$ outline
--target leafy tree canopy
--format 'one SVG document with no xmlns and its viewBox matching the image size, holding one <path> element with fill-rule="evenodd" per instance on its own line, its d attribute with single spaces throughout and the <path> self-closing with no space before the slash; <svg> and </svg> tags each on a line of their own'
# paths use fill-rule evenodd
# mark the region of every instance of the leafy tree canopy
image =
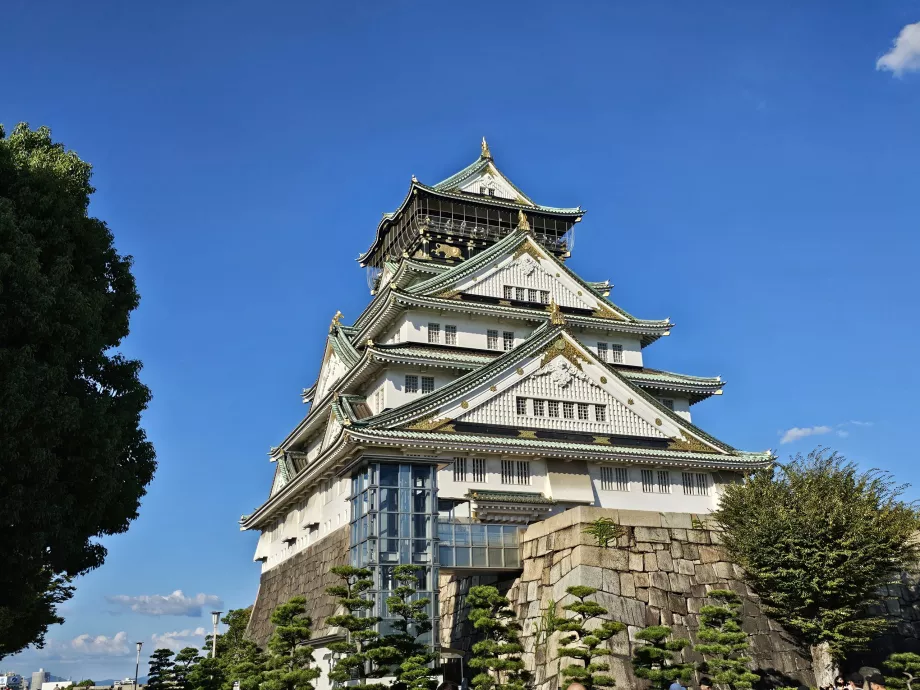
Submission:
<svg viewBox="0 0 920 690">
<path fill-rule="evenodd" d="M 722 527 L 724 544 L 731 558 L 744 568 L 750 585 L 760 594 L 765 611 L 815 650 L 824 644 L 835 660 L 841 660 L 851 651 L 861 649 L 889 624 L 883 617 L 870 615 L 868 605 L 880 602 L 879 590 L 893 575 L 918 559 L 918 545 L 910 538 L 920 527 L 920 519 L 914 507 L 900 500 L 904 488 L 894 484 L 889 475 L 877 471 L 861 472 L 841 456 L 819 448 L 804 458 L 799 454 L 790 463 L 755 472 L 745 483 L 727 486 L 714 517 Z"/>
<path fill-rule="evenodd" d="M 140 362 L 124 358 L 114 350 L 128 334 L 129 317 L 140 301 L 131 272 L 131 258 L 118 254 L 106 223 L 88 215 L 91 166 L 53 140 L 48 129 L 19 124 L 7 138 L 0 127 L 0 502 L 3 506 L 0 534 L 5 560 L 0 576 L 0 659 L 31 644 L 42 645 L 49 625 L 61 622 L 55 606 L 72 595 L 71 578 L 101 565 L 107 552 L 96 538 L 126 531 L 156 467 L 154 451 L 139 424 L 151 394 L 139 380 Z"/>
</svg>

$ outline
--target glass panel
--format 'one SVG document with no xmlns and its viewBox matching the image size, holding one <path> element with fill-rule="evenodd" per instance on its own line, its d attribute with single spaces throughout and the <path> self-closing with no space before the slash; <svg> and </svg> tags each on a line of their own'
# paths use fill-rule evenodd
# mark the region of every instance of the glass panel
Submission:
<svg viewBox="0 0 920 690">
<path fill-rule="evenodd" d="M 454 543 L 460 546 L 468 546 L 470 543 L 470 526 L 458 524 L 454 526 Z"/>
<path fill-rule="evenodd" d="M 368 563 L 377 563 L 377 539 L 369 539 L 368 542 Z"/>
<path fill-rule="evenodd" d="M 368 496 L 367 492 L 361 493 L 361 504 L 360 506 L 361 510 L 360 515 L 366 515 L 368 508 Z"/>
<path fill-rule="evenodd" d="M 368 484 L 371 485 L 376 484 L 377 468 L 377 464 L 371 464 L 368 468 Z"/>
<path fill-rule="evenodd" d="M 518 542 L 518 528 L 511 526 L 503 526 L 503 540 L 505 546 L 517 546 Z"/>
<path fill-rule="evenodd" d="M 386 537 L 399 537 L 398 526 L 398 515 L 394 514 L 381 514 L 380 518 L 381 522 L 381 536 Z"/>
<path fill-rule="evenodd" d="M 382 511 L 397 512 L 398 508 L 397 501 L 397 489 L 392 489 L 380 488 L 380 510 Z"/>
<path fill-rule="evenodd" d="M 503 548 L 488 548 L 488 563 L 490 567 L 503 567 L 502 554 Z"/>
<path fill-rule="evenodd" d="M 382 464 L 380 467 L 380 486 L 397 486 L 398 484 L 399 466 L 397 465 Z"/>
<path fill-rule="evenodd" d="M 399 486 L 407 488 L 411 486 L 411 475 L 412 465 L 399 465 Z"/>
<path fill-rule="evenodd" d="M 377 510 L 376 500 L 377 494 L 377 489 L 369 489 L 368 492 L 369 499 L 368 502 L 368 510 L 372 511 Z"/>
<path fill-rule="evenodd" d="M 502 526 L 498 525 L 491 525 L 487 527 L 488 546 L 502 546 Z"/>
<path fill-rule="evenodd" d="M 429 531 L 430 517 L 422 515 L 413 515 L 413 538 L 427 538 L 430 536 Z"/>
<path fill-rule="evenodd" d="M 430 488 L 431 484 L 431 467 L 420 465 L 412 466 L 413 487 L 418 488 Z"/>
<path fill-rule="evenodd" d="M 486 549 L 483 547 L 472 547 L 472 567 L 487 567 L 486 553 Z"/>
<path fill-rule="evenodd" d="M 486 542 L 486 530 L 485 525 L 477 524 L 471 525 L 472 543 L 473 546 L 485 546 Z"/>
<path fill-rule="evenodd" d="M 399 494 L 399 508 L 400 512 L 410 512 L 410 493 L 408 489 L 400 489 Z"/>
<path fill-rule="evenodd" d="M 410 541 L 407 539 L 403 540 L 400 540 L 400 558 L 402 563 L 409 563 Z"/>
<path fill-rule="evenodd" d="M 429 491 L 416 489 L 417 490 L 413 490 L 413 508 L 414 512 L 422 513 L 426 513 L 430 512 L 429 505 L 429 497 L 430 493 Z"/>
<path fill-rule="evenodd" d="M 455 556 L 456 566 L 461 567 L 468 567 L 470 564 L 470 553 L 469 548 L 457 548 L 455 551 Z"/>
<path fill-rule="evenodd" d="M 505 567 L 520 567 L 519 549 L 515 548 L 506 548 L 504 556 L 505 556 Z"/>
<path fill-rule="evenodd" d="M 400 532 L 399 537 L 410 537 L 410 514 L 400 514 L 399 519 Z"/>
<path fill-rule="evenodd" d="M 438 538 L 444 542 L 452 542 L 452 524 L 448 522 L 444 522 L 439 520 L 438 523 Z"/>
</svg>

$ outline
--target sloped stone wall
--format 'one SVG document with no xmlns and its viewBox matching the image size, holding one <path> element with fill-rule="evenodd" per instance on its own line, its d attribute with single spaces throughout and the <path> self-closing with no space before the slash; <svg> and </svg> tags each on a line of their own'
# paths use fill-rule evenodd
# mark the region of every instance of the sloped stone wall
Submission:
<svg viewBox="0 0 920 690">
<path fill-rule="evenodd" d="M 274 630 L 269 618 L 274 608 L 298 594 L 307 598 L 307 613 L 312 617 L 314 636 L 321 636 L 324 632 L 326 618 L 335 614 L 334 598 L 325 593 L 326 588 L 339 583 L 338 578 L 328 572 L 332 567 L 347 564 L 349 544 L 349 529 L 346 525 L 312 546 L 307 548 L 261 575 L 259 589 L 247 631 L 248 636 L 263 647 Z"/>
</svg>

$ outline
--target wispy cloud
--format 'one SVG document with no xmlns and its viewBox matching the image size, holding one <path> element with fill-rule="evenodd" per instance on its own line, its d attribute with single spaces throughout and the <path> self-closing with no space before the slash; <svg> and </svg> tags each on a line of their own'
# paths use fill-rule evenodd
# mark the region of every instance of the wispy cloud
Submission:
<svg viewBox="0 0 920 690">
<path fill-rule="evenodd" d="M 826 434 L 833 431 L 831 426 L 823 426 L 803 427 L 805 428 L 794 427 L 784 431 L 780 440 L 781 445 L 793 442 L 806 437 Z"/>
<path fill-rule="evenodd" d="M 81 634 L 70 640 L 49 640 L 43 649 L 38 649 L 34 652 L 42 658 L 59 661 L 70 661 L 77 660 L 87 657 L 108 657 L 127 656 L 131 654 L 131 646 L 126 631 L 119 631 L 112 636 L 100 635 Z"/>
<path fill-rule="evenodd" d="M 192 597 L 185 595 L 180 589 L 168 595 L 140 595 L 136 596 L 120 595 L 106 596 L 107 601 L 140 614 L 156 616 L 168 615 L 192 617 L 202 617 L 203 607 L 214 608 L 222 608 L 222 601 L 218 596 L 200 593 Z"/>
<path fill-rule="evenodd" d="M 887 70 L 900 77 L 906 72 L 915 71 L 920 71 L 920 22 L 904 26 L 888 52 L 877 60 L 876 66 L 877 70 Z"/>
<path fill-rule="evenodd" d="M 199 647 L 205 638 L 206 632 L 203 627 L 198 627 L 193 630 L 189 629 L 179 631 L 167 632 L 160 635 L 154 633 L 151 637 L 153 642 L 154 649 L 167 648 L 177 652 L 183 648 L 189 646 Z"/>
</svg>

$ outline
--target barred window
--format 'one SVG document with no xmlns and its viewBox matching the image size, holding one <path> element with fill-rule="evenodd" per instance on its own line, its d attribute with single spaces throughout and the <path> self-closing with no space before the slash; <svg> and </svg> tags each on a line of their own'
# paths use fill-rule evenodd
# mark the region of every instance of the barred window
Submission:
<svg viewBox="0 0 920 690">
<path fill-rule="evenodd" d="M 589 405 L 585 403 L 577 403 L 578 413 L 578 420 L 589 420 Z"/>
<path fill-rule="evenodd" d="M 497 350 L 498 348 L 498 330 L 487 330 L 487 348 Z"/>
<path fill-rule="evenodd" d="M 501 460 L 501 481 L 504 484 L 519 485 L 530 485 L 530 465 L 528 461 Z"/>
<path fill-rule="evenodd" d="M 532 402 L 533 406 L 533 412 L 534 416 L 545 416 L 545 400 L 534 399 Z"/>
<path fill-rule="evenodd" d="M 594 405 L 595 417 L 595 421 L 600 422 L 606 422 L 606 405 Z"/>
<path fill-rule="evenodd" d="M 460 481 L 464 482 L 467 481 L 467 462 L 466 458 L 458 457 L 454 457 L 453 476 L 454 481 Z"/>
<path fill-rule="evenodd" d="M 544 290 L 540 290 L 540 301 L 544 304 L 549 304 L 550 299 L 550 295 L 549 291 Z"/>
<path fill-rule="evenodd" d="M 534 303 L 539 302 L 539 291 L 535 289 L 528 289 L 528 301 Z"/>
<path fill-rule="evenodd" d="M 610 361 L 614 363 L 623 363 L 623 349 L 621 344 L 610 344 L 610 355 L 611 353 Z"/>
<path fill-rule="evenodd" d="M 603 362 L 608 362 L 608 344 L 605 342 L 597 342 L 597 350 L 598 358 Z"/>
<path fill-rule="evenodd" d="M 652 493 L 655 491 L 654 472 L 649 469 L 642 469 L 641 474 L 642 490 L 646 493 Z"/>
<path fill-rule="evenodd" d="M 526 301 L 526 292 L 525 288 L 517 287 L 515 290 L 515 296 L 516 300 L 521 301 Z"/>
<path fill-rule="evenodd" d="M 683 472 L 682 477 L 683 491 L 685 495 L 698 495 L 705 496 L 709 495 L 709 486 L 706 474 L 700 473 L 695 473 Z"/>
<path fill-rule="evenodd" d="M 672 411 L 674 410 L 674 399 L 662 398 L 661 397 L 660 401 L 663 406 Z"/>
<path fill-rule="evenodd" d="M 436 323 L 428 323 L 428 343 L 440 343 L 440 325 Z"/>
<path fill-rule="evenodd" d="M 559 417 L 559 401 L 547 401 L 548 411 L 548 416 L 553 417 Z"/>
<path fill-rule="evenodd" d="M 503 334 L 503 349 L 506 351 L 513 349 L 514 345 L 514 338 L 515 340 L 514 332 L 504 331 Z"/>
<path fill-rule="evenodd" d="M 669 471 L 665 470 L 660 470 L 657 472 L 658 488 L 658 493 L 670 493 L 671 488 L 670 485 L 670 480 Z"/>
<path fill-rule="evenodd" d="M 575 415 L 574 414 L 574 403 L 570 402 L 563 402 L 562 406 L 563 408 L 563 417 L 567 419 L 573 419 Z"/>
<path fill-rule="evenodd" d="M 486 458 L 472 458 L 472 481 L 481 483 L 486 481 Z"/>
<path fill-rule="evenodd" d="M 527 399 L 523 397 L 516 397 L 516 410 L 518 415 L 527 415 Z"/>
<path fill-rule="evenodd" d="M 628 491 L 628 470 L 624 467 L 609 467 L 603 466 L 600 468 L 601 474 L 601 489 L 605 490 Z"/>
<path fill-rule="evenodd" d="M 503 287 L 504 299 L 509 300 L 513 299 L 514 290 L 513 286 L 505 285 Z"/>
<path fill-rule="evenodd" d="M 421 379 L 421 392 L 424 394 L 430 393 L 434 391 L 434 377 L 422 376 Z"/>
<path fill-rule="evenodd" d="M 448 345 L 457 345 L 457 327 L 454 325 L 445 325 L 445 343 Z"/>
<path fill-rule="evenodd" d="M 414 375 L 405 375 L 405 393 L 417 393 L 419 390 L 419 385 L 418 376 Z"/>
</svg>

